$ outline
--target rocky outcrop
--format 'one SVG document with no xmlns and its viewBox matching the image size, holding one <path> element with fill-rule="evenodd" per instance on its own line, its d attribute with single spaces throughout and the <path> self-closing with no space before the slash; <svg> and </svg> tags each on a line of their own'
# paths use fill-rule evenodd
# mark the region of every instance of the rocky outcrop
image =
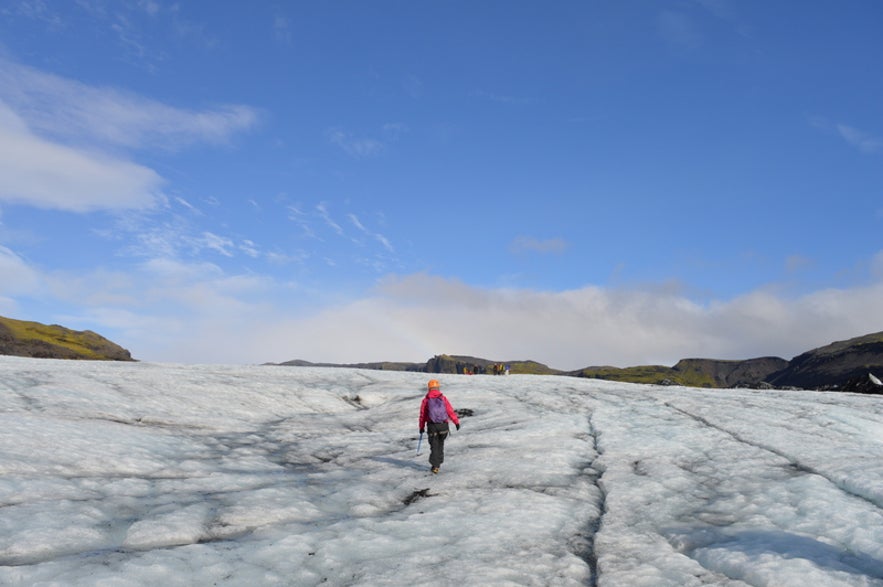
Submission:
<svg viewBox="0 0 883 587">
<path fill-rule="evenodd" d="M 279 363 L 266 363 L 266 365 L 308 367 L 321 367 L 344 368 L 415 372 L 423 372 L 425 365 L 421 363 L 401 362 L 377 362 L 355 363 L 344 364 L 336 363 L 318 363 L 302 360 L 291 360 Z"/>
<path fill-rule="evenodd" d="M 656 366 L 618 368 L 606 367 L 594 367 L 571 373 L 576 376 L 642 383 L 704 387 L 745 387 L 761 389 L 788 388 L 847 391 L 866 393 L 883 393 L 883 385 L 876 384 L 883 376 L 883 331 L 838 342 L 803 353 L 789 361 L 776 357 L 766 357 L 737 361 L 706 359 L 683 359 L 671 368 Z"/>
<path fill-rule="evenodd" d="M 869 372 L 867 376 L 861 376 L 850 379 L 841 385 L 838 385 L 823 389 L 828 390 L 883 395 L 883 382 L 872 373 Z"/>
<path fill-rule="evenodd" d="M 0 355 L 9 355 L 39 358 L 74 359 L 129 361 L 133 360 L 129 351 L 92 331 L 76 331 L 57 325 L 49 325 L 0 317 Z"/>
<path fill-rule="evenodd" d="M 529 360 L 509 361 L 494 361 L 468 356 L 444 355 L 436 355 L 426 363 L 424 371 L 430 373 L 483 374 L 502 374 L 508 366 L 510 373 L 529 374 L 561 374 L 563 373 L 550 368 L 544 364 Z"/>
<path fill-rule="evenodd" d="M 832 388 L 842 388 L 847 382 L 868 380 L 868 373 L 883 375 L 883 331 L 843 341 L 839 341 L 804 353 L 792 359 L 785 368 L 767 378 L 767 382 L 778 387 L 795 387 L 811 389 Z"/>
</svg>

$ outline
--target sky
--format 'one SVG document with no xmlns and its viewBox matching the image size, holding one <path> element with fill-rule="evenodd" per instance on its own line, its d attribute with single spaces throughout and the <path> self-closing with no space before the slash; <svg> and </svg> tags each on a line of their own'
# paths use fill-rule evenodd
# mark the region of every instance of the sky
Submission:
<svg viewBox="0 0 883 587">
<path fill-rule="evenodd" d="M 883 77 L 883 6 L 877 1 L 786 3 L 685 0 L 610 2 L 263 2 L 250 4 L 148 0 L 10 0 L 0 5 L 0 315 L 98 332 L 145 360 L 205 363 L 423 361 L 442 353 L 502 360 L 535 360 L 561 370 L 603 365 L 671 364 L 684 357 L 743 359 L 769 355 L 789 358 L 820 345 L 883 330 Z"/>
<path fill-rule="evenodd" d="M 429 473 L 427 442 L 418 440 L 418 415 L 426 374 L 340 368 L 88 362 L 0 357 L 0 583 L 12 586 L 294 585 L 405 586 L 425 585 L 614 587 L 782 586 L 873 587 L 883 586 L 883 407 L 876 396 L 842 393 L 664 388 L 558 376 L 440 376 L 443 393 L 461 414 L 461 427 L 447 438 L 440 473 Z"/>
</svg>

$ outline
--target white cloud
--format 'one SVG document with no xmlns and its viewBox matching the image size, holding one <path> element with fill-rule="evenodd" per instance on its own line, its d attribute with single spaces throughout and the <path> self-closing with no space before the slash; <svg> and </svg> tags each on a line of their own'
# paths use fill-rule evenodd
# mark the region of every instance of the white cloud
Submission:
<svg viewBox="0 0 883 587">
<path fill-rule="evenodd" d="M 48 285 L 64 318 L 62 323 L 96 331 L 127 348 L 139 359 L 150 357 L 172 362 L 247 362 L 254 353 L 243 347 L 256 321 L 272 321 L 273 314 L 263 300 L 274 290 L 285 291 L 287 286 L 265 276 L 248 274 L 227 274 L 218 265 L 203 262 L 189 263 L 167 258 L 155 258 L 125 272 L 97 269 L 88 273 L 59 271 L 40 276 Z"/>
<path fill-rule="evenodd" d="M 176 148 L 199 142 L 225 143 L 232 135 L 257 125 L 258 112 L 245 106 L 231 105 L 200 111 L 183 110 L 119 90 L 91 86 L 50 74 L 0 58 L 0 201 L 77 212 L 150 208 L 164 199 L 161 189 L 165 181 L 153 170 L 117 155 L 108 154 L 108 149 L 161 147 Z"/>
<path fill-rule="evenodd" d="M 25 260 L 8 248 L 0 245 L 0 295 L 17 295 L 33 293 L 39 288 L 40 281 L 39 273 L 28 265 Z"/>
<path fill-rule="evenodd" d="M 555 368 L 569 370 L 596 365 L 674 364 L 678 359 L 693 357 L 737 359 L 774 355 L 788 359 L 811 348 L 883 329 L 883 282 L 851 289 L 827 289 L 792 298 L 770 289 L 760 289 L 734 299 L 698 304 L 672 288 L 632 290 L 589 287 L 557 292 L 475 287 L 454 280 L 423 274 L 387 279 L 368 296 L 339 302 L 342 291 L 309 291 L 266 275 L 248 273 L 230 274 L 214 263 L 190 263 L 167 258 L 152 259 L 128 273 L 95 270 L 87 274 L 54 273 L 42 277 L 11 251 L 0 248 L 0 306 L 8 305 L 2 296 L 30 295 L 43 282 L 63 306 L 79 308 L 74 314 L 93 321 L 82 325 L 122 342 L 139 359 L 160 361 L 254 363 L 300 359 L 341 363 L 389 360 L 422 362 L 439 353 L 474 355 L 494 360 L 534 359 Z M 872 271 L 883 271 L 883 252 L 871 261 Z"/>
<path fill-rule="evenodd" d="M 153 170 L 125 160 L 49 142 L 34 135 L 17 115 L 0 102 L 0 201 L 31 205 L 36 207 L 81 212 L 99 209 L 149 208 L 160 198 L 163 181 Z"/>
<path fill-rule="evenodd" d="M 883 329 L 883 321 L 875 322 L 868 317 L 883 316 L 883 284 L 850 290 L 825 290 L 790 299 L 762 290 L 731 300 L 701 306 L 677 294 L 616 290 L 591 287 L 561 292 L 542 292 L 522 290 L 487 290 L 432 276 L 415 275 L 385 283 L 372 297 L 331 308 L 307 318 L 283 320 L 261 327 L 250 346 L 264 356 L 249 355 L 248 360 L 279 361 L 298 358 L 316 361 L 347 362 L 391 360 L 423 361 L 438 353 L 469 354 L 495 360 L 535 359 L 558 369 L 574 369 L 595 365 L 625 366 L 655 363 L 671 365 L 679 359 L 691 357 L 742 359 L 773 354 L 788 359 L 799 353 L 831 342 Z"/>
<path fill-rule="evenodd" d="M 174 259 L 163 257 L 157 257 L 144 262 L 142 268 L 147 275 L 163 283 L 171 284 L 188 283 L 217 279 L 223 275 L 222 271 L 217 265 L 210 263 L 185 263 Z"/>
<path fill-rule="evenodd" d="M 0 58 L 0 99 L 9 104 L 33 131 L 80 143 L 85 141 L 100 146 L 121 146 L 129 148 L 158 147 L 174 149 L 202 142 L 225 143 L 235 134 L 252 128 L 258 124 L 259 116 L 255 109 L 241 105 L 223 105 L 200 111 L 176 108 L 153 100 L 112 88 L 90 86 L 77 81 L 50 74 Z"/>
</svg>

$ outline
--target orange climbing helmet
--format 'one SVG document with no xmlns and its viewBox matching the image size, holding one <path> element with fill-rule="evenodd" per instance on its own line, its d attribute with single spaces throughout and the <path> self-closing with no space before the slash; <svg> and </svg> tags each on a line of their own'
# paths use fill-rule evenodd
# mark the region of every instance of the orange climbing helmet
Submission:
<svg viewBox="0 0 883 587">
<path fill-rule="evenodd" d="M 436 389 L 440 389 L 440 384 L 438 380 L 434 379 L 433 379 L 428 382 L 427 386 L 429 390 Z"/>
</svg>

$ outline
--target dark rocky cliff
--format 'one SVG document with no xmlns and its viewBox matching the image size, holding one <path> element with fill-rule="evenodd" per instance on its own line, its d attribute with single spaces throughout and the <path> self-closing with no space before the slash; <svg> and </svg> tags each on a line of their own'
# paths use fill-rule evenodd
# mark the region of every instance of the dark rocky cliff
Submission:
<svg viewBox="0 0 883 587">
<path fill-rule="evenodd" d="M 827 388 L 850 388 L 846 384 L 851 381 L 867 381 L 869 373 L 883 378 L 883 331 L 843 341 L 839 341 L 804 353 L 792 359 L 785 368 L 767 378 L 767 382 L 778 387 L 795 387 L 816 389 Z"/>
</svg>

